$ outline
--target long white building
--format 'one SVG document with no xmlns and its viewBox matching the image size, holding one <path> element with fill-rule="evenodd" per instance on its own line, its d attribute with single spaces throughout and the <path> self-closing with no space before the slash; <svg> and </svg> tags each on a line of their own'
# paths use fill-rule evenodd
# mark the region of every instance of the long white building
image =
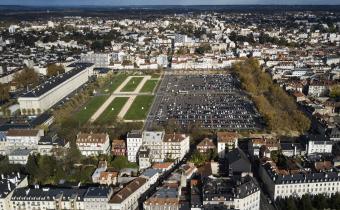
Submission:
<svg viewBox="0 0 340 210">
<path fill-rule="evenodd" d="M 84 84 L 88 81 L 90 76 L 93 75 L 93 64 L 87 63 L 76 63 L 71 65 L 73 69 L 65 73 L 51 78 L 47 80 L 42 84 L 33 89 L 26 93 L 22 96 L 18 98 L 18 100 L 20 107 L 21 113 L 26 114 L 33 114 L 31 115 L 39 114 L 47 110 L 56 104 L 61 100 Z"/>
<path fill-rule="evenodd" d="M 320 194 L 324 194 L 330 196 L 335 194 L 340 191 L 340 174 L 337 172 L 328 171 L 322 172 L 309 172 L 305 171 L 301 172 L 287 174 L 283 174 L 277 169 L 276 164 L 271 161 L 267 161 L 267 162 L 260 166 L 260 176 L 262 180 L 265 184 L 268 191 L 272 199 L 276 200 L 278 198 L 285 198 L 290 196 L 301 197 L 305 194 L 309 194 L 313 195 Z"/>
</svg>

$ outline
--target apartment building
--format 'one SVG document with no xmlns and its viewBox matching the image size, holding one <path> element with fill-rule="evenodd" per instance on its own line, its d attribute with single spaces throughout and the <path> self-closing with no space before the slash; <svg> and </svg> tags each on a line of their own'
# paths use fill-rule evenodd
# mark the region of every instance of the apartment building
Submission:
<svg viewBox="0 0 340 210">
<path fill-rule="evenodd" d="M 217 135 L 217 141 L 218 147 L 217 145 L 218 153 L 218 154 L 220 158 L 224 158 L 226 153 L 227 152 L 237 147 L 238 147 L 238 134 L 234 132 L 218 132 Z"/>
<path fill-rule="evenodd" d="M 127 156 L 129 161 L 132 162 L 137 162 L 137 154 L 142 144 L 143 139 L 142 138 L 142 131 L 136 130 L 132 131 L 127 134 Z"/>
<path fill-rule="evenodd" d="M 340 174 L 335 171 L 314 171 L 300 170 L 296 171 L 292 170 L 279 170 L 275 163 L 271 161 L 265 161 L 260 167 L 259 173 L 261 178 L 265 185 L 272 199 L 283 198 L 291 196 L 302 197 L 302 195 L 307 194 L 315 195 L 318 194 L 324 194 L 329 196 L 334 194 L 340 191 Z"/>
<path fill-rule="evenodd" d="M 255 179 L 249 176 L 246 176 L 241 179 L 236 179 L 228 177 L 221 178 L 211 177 L 205 180 L 203 187 L 203 202 L 204 208 L 214 207 L 222 206 L 227 209 L 253 210 L 260 210 L 260 189 Z"/>
<path fill-rule="evenodd" d="M 106 133 L 78 133 L 76 141 L 76 143 L 82 155 L 86 156 L 90 156 L 102 154 L 108 154 L 110 151 L 110 142 L 109 135 Z"/>
<path fill-rule="evenodd" d="M 20 148 L 23 149 L 27 148 L 28 149 L 37 149 L 38 145 L 38 143 L 40 140 L 43 135 L 44 137 L 44 132 L 43 130 L 33 129 L 9 129 L 6 135 L 6 139 L 8 147 L 8 150 L 12 150 Z"/>
<path fill-rule="evenodd" d="M 148 179 L 140 177 L 138 177 L 132 181 L 118 192 L 112 196 L 108 203 L 108 209 L 111 210 L 126 210 L 137 209 L 138 205 L 138 200 L 141 195 L 147 190 L 149 189 L 150 184 L 148 183 Z"/>
<path fill-rule="evenodd" d="M 0 209 L 3 210 L 12 210 L 10 202 L 13 192 L 16 188 L 26 187 L 28 184 L 27 177 L 22 175 L 19 173 L 15 173 L 5 176 L 6 175 L 1 175 L 0 180 Z"/>
</svg>

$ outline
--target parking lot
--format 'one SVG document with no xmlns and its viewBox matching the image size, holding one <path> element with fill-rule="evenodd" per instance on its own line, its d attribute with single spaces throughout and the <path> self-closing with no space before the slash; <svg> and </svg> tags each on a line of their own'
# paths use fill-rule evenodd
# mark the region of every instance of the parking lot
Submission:
<svg viewBox="0 0 340 210">
<path fill-rule="evenodd" d="M 170 119 L 175 119 L 181 127 L 186 127 L 193 123 L 199 123 L 203 128 L 238 130 L 255 130 L 260 128 L 259 123 L 260 117 L 253 104 L 239 86 L 239 82 L 235 77 L 230 74 L 222 75 L 223 74 L 213 75 L 186 75 L 182 76 L 174 75 L 165 75 L 157 93 L 156 98 L 148 117 L 145 127 L 150 129 L 154 123 L 164 125 Z"/>
</svg>

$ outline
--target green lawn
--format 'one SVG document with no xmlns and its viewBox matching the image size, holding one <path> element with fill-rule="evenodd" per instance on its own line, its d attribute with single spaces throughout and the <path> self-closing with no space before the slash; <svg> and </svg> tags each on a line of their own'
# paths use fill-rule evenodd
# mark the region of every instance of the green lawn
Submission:
<svg viewBox="0 0 340 210">
<path fill-rule="evenodd" d="M 151 106 L 153 102 L 154 96 L 150 95 L 147 95 L 143 96 L 137 96 L 130 108 L 124 117 L 124 119 L 129 120 L 144 120 L 146 117 Z"/>
<path fill-rule="evenodd" d="M 124 82 L 125 80 L 125 79 L 130 75 L 126 74 L 121 73 L 121 74 L 116 75 L 112 80 L 107 83 L 101 92 L 102 93 L 110 93 L 116 90 L 120 84 Z"/>
<path fill-rule="evenodd" d="M 121 91 L 124 92 L 131 92 L 135 91 L 135 90 L 139 84 L 143 79 L 143 77 L 132 77 L 127 84 L 123 87 Z"/>
<path fill-rule="evenodd" d="M 157 84 L 158 80 L 147 80 L 143 87 L 142 88 L 140 92 L 153 92 Z"/>
<path fill-rule="evenodd" d="M 118 98 L 114 98 L 114 99 L 111 103 L 106 109 L 99 117 L 96 121 L 97 122 L 100 124 L 106 124 L 112 122 L 118 114 L 122 108 L 125 104 L 128 99 L 128 97 L 116 97 Z"/>
<path fill-rule="evenodd" d="M 95 96 L 91 98 L 87 104 L 81 108 L 81 110 L 74 115 L 75 119 L 81 124 L 83 124 L 87 122 L 90 118 L 96 111 L 105 101 L 107 98 L 107 96 Z"/>
</svg>

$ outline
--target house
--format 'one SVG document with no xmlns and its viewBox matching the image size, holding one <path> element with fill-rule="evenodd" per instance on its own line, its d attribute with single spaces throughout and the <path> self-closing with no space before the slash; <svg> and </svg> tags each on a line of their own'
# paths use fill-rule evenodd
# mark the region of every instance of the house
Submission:
<svg viewBox="0 0 340 210">
<path fill-rule="evenodd" d="M 215 151 L 216 149 L 216 148 L 215 144 L 214 144 L 212 139 L 206 138 L 204 138 L 196 147 L 198 152 L 206 154 L 208 154 L 212 151 Z"/>
<path fill-rule="evenodd" d="M 111 144 L 112 151 L 112 155 L 117 156 L 125 156 L 126 152 L 126 145 L 124 140 L 113 140 Z"/>
<path fill-rule="evenodd" d="M 98 167 L 97 168 L 92 175 L 92 182 L 95 183 L 99 183 L 101 174 L 101 172 L 105 172 L 107 169 L 107 162 L 105 161 L 99 161 Z"/>
<path fill-rule="evenodd" d="M 15 149 L 8 155 L 9 163 L 11 164 L 15 164 L 26 165 L 28 161 L 29 155 L 33 153 L 33 151 L 29 149 Z"/>
<path fill-rule="evenodd" d="M 225 157 L 225 153 L 237 147 L 238 147 L 238 134 L 234 132 L 218 132 L 217 135 L 218 153 L 218 154 L 220 158 L 224 158 Z"/>
<path fill-rule="evenodd" d="M 152 166 L 152 168 L 160 171 L 163 172 L 170 170 L 174 165 L 174 163 L 172 162 L 165 162 L 161 163 L 154 163 Z"/>
<path fill-rule="evenodd" d="M 110 150 L 110 144 L 109 135 L 106 133 L 94 133 L 90 132 L 92 133 L 78 133 L 77 136 L 76 143 L 82 155 L 86 156 L 90 156 L 102 154 L 108 154 Z"/>
<path fill-rule="evenodd" d="M 69 142 L 68 142 L 64 139 L 59 138 L 57 135 L 47 135 L 49 136 L 44 136 L 39 140 L 37 148 L 40 155 L 56 155 L 60 152 L 65 153 L 66 149 L 69 148 Z"/>
</svg>

